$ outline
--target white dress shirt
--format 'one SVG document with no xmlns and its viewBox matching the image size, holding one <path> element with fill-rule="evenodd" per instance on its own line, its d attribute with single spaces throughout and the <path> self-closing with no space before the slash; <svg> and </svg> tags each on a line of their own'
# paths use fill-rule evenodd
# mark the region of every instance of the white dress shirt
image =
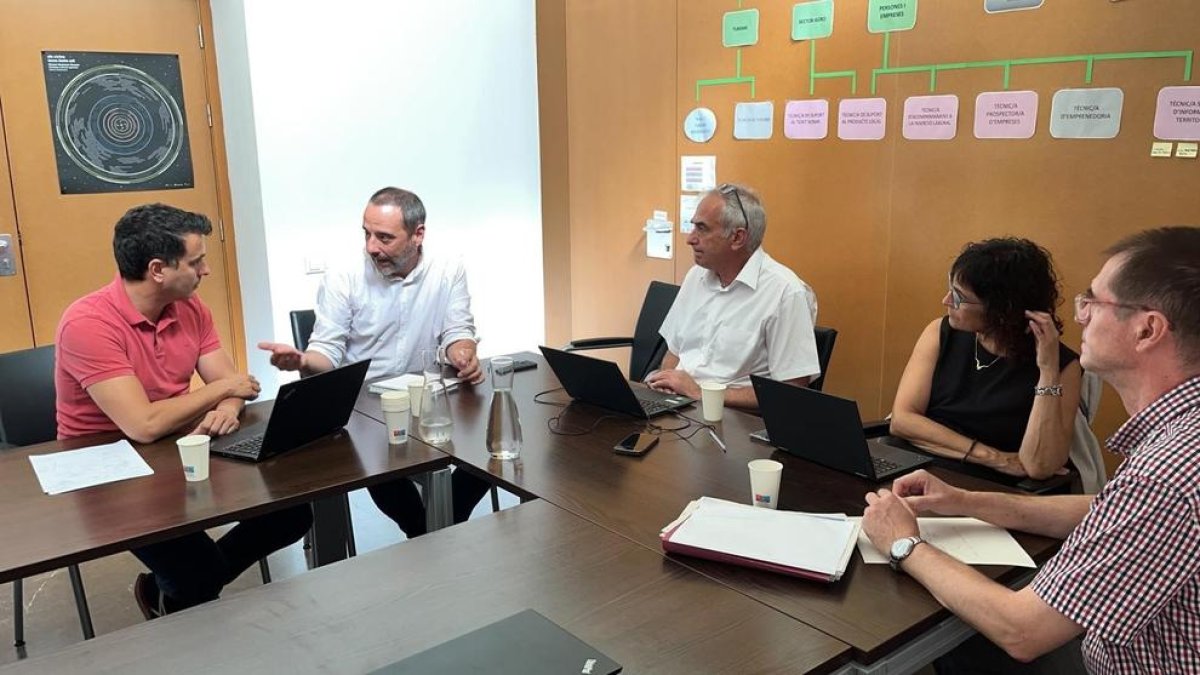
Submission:
<svg viewBox="0 0 1200 675">
<path fill-rule="evenodd" d="M 671 352 L 679 357 L 679 367 L 698 381 L 714 380 L 732 387 L 750 386 L 749 375 L 754 374 L 778 380 L 787 380 L 820 374 L 814 335 L 817 307 L 816 297 L 810 287 L 785 266 L 775 261 L 760 247 L 751 256 L 732 283 L 723 289 L 716 273 L 698 266 L 692 267 L 685 277 L 679 293 L 660 330 Z"/>
<path fill-rule="evenodd" d="M 417 266 L 405 279 L 383 277 L 366 253 L 362 252 L 357 258 L 327 272 L 318 293 L 315 326 L 307 349 L 321 353 L 337 366 L 372 358 L 367 378 L 421 371 L 421 350 L 444 348 L 461 339 L 476 340 L 465 271 L 461 261 L 431 257 L 424 251 Z"/>
</svg>

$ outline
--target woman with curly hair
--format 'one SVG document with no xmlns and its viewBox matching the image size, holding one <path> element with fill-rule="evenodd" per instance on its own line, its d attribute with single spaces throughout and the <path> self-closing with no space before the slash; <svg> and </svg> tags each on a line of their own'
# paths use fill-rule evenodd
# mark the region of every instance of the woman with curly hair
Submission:
<svg viewBox="0 0 1200 675">
<path fill-rule="evenodd" d="M 950 269 L 948 291 L 943 300 L 947 315 L 930 323 L 921 334 L 902 376 L 893 407 L 890 432 L 930 453 L 982 465 L 1009 475 L 1045 479 L 1055 474 L 1067 463 L 1080 396 L 1082 373 L 1077 353 L 1059 344 L 1062 323 L 1055 313 L 1059 300 L 1059 284 L 1049 253 L 1028 239 L 1002 238 L 967 244 Z"/>
</svg>

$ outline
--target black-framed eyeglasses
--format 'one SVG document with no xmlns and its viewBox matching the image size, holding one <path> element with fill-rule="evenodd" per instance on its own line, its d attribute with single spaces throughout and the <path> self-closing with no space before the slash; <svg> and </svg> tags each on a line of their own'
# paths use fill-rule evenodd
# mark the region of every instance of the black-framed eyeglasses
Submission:
<svg viewBox="0 0 1200 675">
<path fill-rule="evenodd" d="M 985 303 L 977 301 L 969 300 L 958 290 L 954 286 L 953 281 L 953 277 L 948 276 L 948 286 L 951 303 L 951 307 L 956 310 L 961 308 L 962 304 L 972 304 L 981 305 Z"/>
<path fill-rule="evenodd" d="M 1125 303 L 1097 299 L 1089 290 L 1074 296 L 1075 321 L 1082 324 L 1086 322 L 1090 319 L 1091 309 L 1091 305 L 1104 305 L 1134 310 L 1147 311 L 1153 311 L 1152 307 L 1146 305 Z"/>
<path fill-rule="evenodd" d="M 740 210 L 743 216 L 744 227 L 748 229 L 749 225 L 748 216 L 741 199 L 737 186 L 727 183 L 719 186 L 718 190 L 719 194 L 724 195 L 732 194 L 734 195 Z"/>
</svg>

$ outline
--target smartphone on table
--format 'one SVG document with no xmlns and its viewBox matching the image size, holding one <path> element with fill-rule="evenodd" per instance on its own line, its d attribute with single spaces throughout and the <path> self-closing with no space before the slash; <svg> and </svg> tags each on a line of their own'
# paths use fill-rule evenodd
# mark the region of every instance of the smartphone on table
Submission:
<svg viewBox="0 0 1200 675">
<path fill-rule="evenodd" d="M 656 445 L 659 440 L 658 436 L 643 432 L 636 432 L 630 434 L 618 443 L 614 448 L 614 452 L 625 455 L 640 456 L 644 455 Z"/>
</svg>

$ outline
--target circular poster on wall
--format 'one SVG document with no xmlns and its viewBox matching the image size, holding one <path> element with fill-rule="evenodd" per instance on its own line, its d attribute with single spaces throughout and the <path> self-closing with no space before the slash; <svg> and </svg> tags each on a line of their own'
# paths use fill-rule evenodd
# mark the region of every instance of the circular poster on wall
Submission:
<svg viewBox="0 0 1200 675">
<path fill-rule="evenodd" d="M 683 128 L 686 137 L 693 142 L 702 143 L 708 142 L 715 134 L 717 121 L 714 112 L 707 108 L 695 108 L 685 117 Z"/>
</svg>

